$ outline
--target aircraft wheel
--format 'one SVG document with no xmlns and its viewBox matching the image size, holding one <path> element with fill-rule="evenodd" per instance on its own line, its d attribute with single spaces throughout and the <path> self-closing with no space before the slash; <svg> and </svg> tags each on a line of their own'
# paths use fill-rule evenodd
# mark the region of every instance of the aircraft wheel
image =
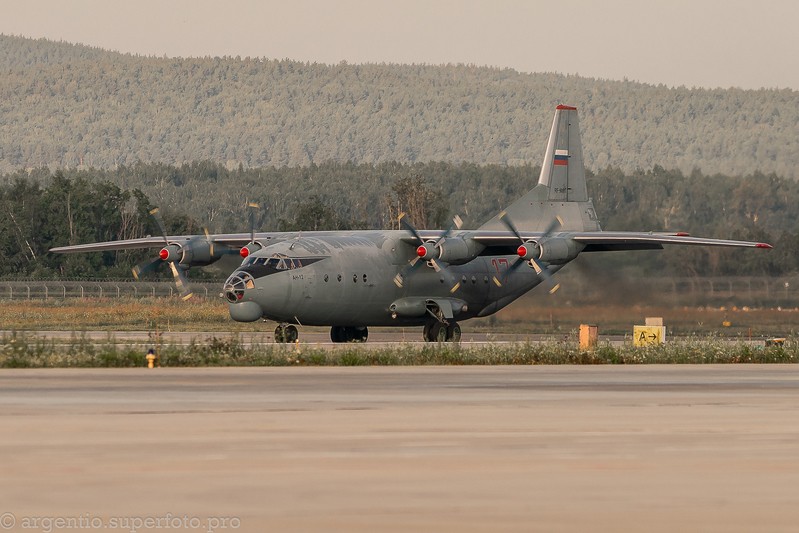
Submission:
<svg viewBox="0 0 799 533">
<path fill-rule="evenodd" d="M 447 340 L 447 327 L 443 324 L 439 322 L 435 322 L 425 325 L 425 342 L 443 342 Z"/>
<path fill-rule="evenodd" d="M 297 341 L 298 337 L 298 331 L 295 325 L 289 325 L 284 328 L 284 342 L 289 343 L 293 343 Z"/>
<path fill-rule="evenodd" d="M 337 343 L 346 342 L 346 332 L 344 327 L 338 326 L 331 327 L 330 337 L 332 342 Z"/>
<path fill-rule="evenodd" d="M 366 342 L 368 337 L 368 328 L 364 326 L 364 327 L 351 328 L 352 330 L 352 338 L 351 342 Z"/>
<path fill-rule="evenodd" d="M 286 337 L 286 328 L 282 323 L 276 327 L 274 335 L 274 339 L 276 343 L 283 343 L 287 342 Z"/>
<path fill-rule="evenodd" d="M 446 340 L 449 342 L 456 342 L 454 343 L 460 342 L 461 336 L 461 328 L 456 322 L 452 322 L 446 329 Z"/>
</svg>

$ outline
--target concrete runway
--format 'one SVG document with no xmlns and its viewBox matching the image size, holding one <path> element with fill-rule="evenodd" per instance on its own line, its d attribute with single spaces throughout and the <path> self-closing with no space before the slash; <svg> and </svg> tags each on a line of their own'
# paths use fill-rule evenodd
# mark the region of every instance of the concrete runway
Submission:
<svg viewBox="0 0 799 533">
<path fill-rule="evenodd" d="M 165 529 L 195 531 L 691 531 L 796 531 L 799 520 L 799 365 L 731 365 L 709 366 L 277 368 L 2 370 L 0 376 L 0 531 L 73 531 L 82 529 L 141 532 Z M 81 526 L 58 529 L 58 518 Z"/>
</svg>

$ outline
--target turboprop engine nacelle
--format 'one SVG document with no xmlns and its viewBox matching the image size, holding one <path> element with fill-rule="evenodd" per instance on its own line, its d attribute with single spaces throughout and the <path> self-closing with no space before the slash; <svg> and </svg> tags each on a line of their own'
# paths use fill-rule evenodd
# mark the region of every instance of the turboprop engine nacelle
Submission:
<svg viewBox="0 0 799 533">
<path fill-rule="evenodd" d="M 218 253 L 217 248 L 222 248 L 220 245 L 214 246 L 208 240 L 191 240 L 183 248 L 183 254 L 180 263 L 187 266 L 206 266 L 221 258 L 222 255 Z"/>
<path fill-rule="evenodd" d="M 518 255 L 523 259 L 528 260 L 533 259 L 551 264 L 563 264 L 574 259 L 584 247 L 571 239 L 563 238 L 550 238 L 539 242 L 533 241 L 524 242 L 517 250 Z"/>
<path fill-rule="evenodd" d="M 250 255 L 255 252 L 263 248 L 263 245 L 258 242 L 250 242 L 250 243 L 241 248 L 239 253 L 242 258 L 245 259 Z"/>
<path fill-rule="evenodd" d="M 485 247 L 471 239 L 465 238 L 446 238 L 438 242 L 430 242 L 420 245 L 417 249 L 417 254 L 421 259 L 426 260 L 437 259 L 449 264 L 464 264 L 474 259 Z"/>
<path fill-rule="evenodd" d="M 175 244 L 171 244 L 161 249 L 159 256 L 163 261 L 176 262 L 184 267 L 205 266 L 212 264 L 221 258 L 229 249 L 223 245 L 216 245 L 206 239 L 194 239 L 183 245 Z"/>
</svg>

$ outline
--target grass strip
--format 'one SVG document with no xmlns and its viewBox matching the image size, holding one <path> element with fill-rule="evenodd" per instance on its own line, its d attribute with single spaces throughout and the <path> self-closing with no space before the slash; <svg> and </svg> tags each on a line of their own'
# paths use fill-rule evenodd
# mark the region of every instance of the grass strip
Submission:
<svg viewBox="0 0 799 533">
<path fill-rule="evenodd" d="M 381 347 L 353 344 L 330 350 L 310 345 L 245 344 L 238 335 L 224 337 L 213 336 L 183 345 L 167 344 L 160 347 L 161 365 L 167 367 L 267 366 L 393 366 L 416 365 L 536 365 L 657 364 L 799 363 L 799 343 L 797 338 L 788 338 L 782 345 L 756 346 L 744 341 L 736 342 L 710 337 L 698 337 L 645 348 L 636 348 L 630 345 L 617 346 L 605 343 L 590 351 L 581 350 L 576 342 L 553 341 L 549 342 L 470 346 L 454 344 L 404 344 Z M 16 331 L 3 336 L 0 342 L 0 368 L 101 368 L 146 366 L 145 353 L 140 346 L 118 345 L 111 335 L 107 340 L 97 341 L 75 332 L 68 341 L 55 342 Z"/>
</svg>

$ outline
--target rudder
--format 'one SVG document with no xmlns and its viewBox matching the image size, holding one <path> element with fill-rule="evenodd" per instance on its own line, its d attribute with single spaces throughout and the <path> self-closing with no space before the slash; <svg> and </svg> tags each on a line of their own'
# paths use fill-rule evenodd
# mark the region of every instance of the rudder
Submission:
<svg viewBox="0 0 799 533">
<path fill-rule="evenodd" d="M 542 231 L 551 226 L 553 219 L 562 220 L 559 230 L 584 231 L 597 231 L 601 230 L 593 205 L 588 196 L 577 112 L 576 107 L 557 105 L 555 114 L 537 185 L 503 211 L 515 224 L 520 230 L 533 231 Z M 501 212 L 479 228 L 483 230 L 505 230 L 507 226 L 500 220 Z"/>
</svg>

